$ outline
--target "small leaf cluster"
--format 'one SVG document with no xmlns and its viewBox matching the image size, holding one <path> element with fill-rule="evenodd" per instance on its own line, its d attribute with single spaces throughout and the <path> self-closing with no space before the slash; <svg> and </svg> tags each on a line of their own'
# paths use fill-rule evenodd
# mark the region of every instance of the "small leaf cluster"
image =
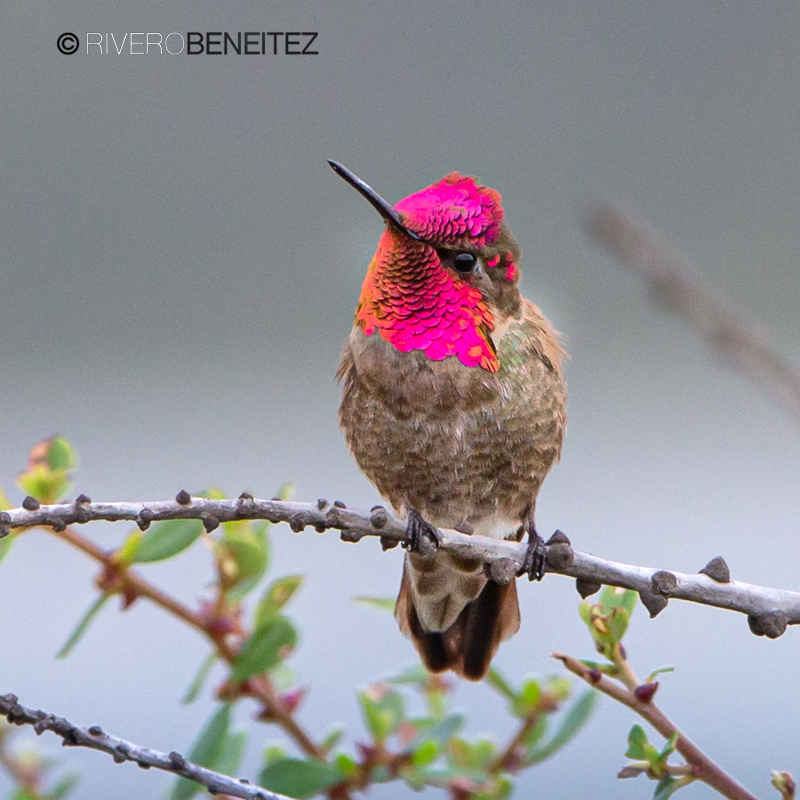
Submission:
<svg viewBox="0 0 800 800">
<path fill-rule="evenodd" d="M 461 800 L 500 800 L 511 795 L 512 776 L 548 758 L 572 740 L 586 722 L 594 706 L 597 693 L 589 689 L 561 715 L 552 733 L 549 723 L 570 695 L 569 682 L 562 678 L 528 679 L 516 690 L 494 669 L 490 674 L 489 683 L 507 702 L 509 712 L 519 723 L 511 742 L 502 747 L 489 737 L 472 739 L 464 735 L 467 718 L 451 708 L 455 682 L 427 672 L 419 665 L 383 682 L 371 685 L 357 694 L 369 740 L 356 743 L 356 755 L 336 749 L 343 732 L 337 729 L 323 742 L 332 755 L 328 764 L 290 756 L 279 747 L 268 748 L 258 782 L 266 788 L 298 798 L 308 798 L 325 791 L 335 794 L 337 789 L 364 789 L 372 784 L 401 780 L 416 791 L 427 786 L 445 788 L 451 797 Z M 415 694 L 423 697 L 424 713 L 413 714 L 409 707 Z"/>
<path fill-rule="evenodd" d="M 584 600 L 579 609 L 580 616 L 588 628 L 598 652 L 606 658 L 609 663 L 599 664 L 592 662 L 583 662 L 611 676 L 619 674 L 618 664 L 624 657 L 624 649 L 622 649 L 622 640 L 627 630 L 631 615 L 637 600 L 637 594 L 629 590 L 622 590 L 615 587 L 607 586 L 602 590 L 598 604 Z"/>
<path fill-rule="evenodd" d="M 637 598 L 635 591 L 606 587 L 601 594 L 598 603 L 582 602 L 580 609 L 581 619 L 586 623 L 598 652 L 608 660 L 605 664 L 583 659 L 582 663 L 599 676 L 604 675 L 622 682 L 637 701 L 644 704 L 650 703 L 659 685 L 654 679 L 657 674 L 671 671 L 672 667 L 664 667 L 654 670 L 643 682 L 639 682 L 628 664 L 622 640 L 626 632 Z M 648 741 L 646 733 L 640 725 L 636 724 L 631 728 L 628 738 L 628 747 L 625 756 L 633 760 L 619 771 L 618 778 L 632 778 L 643 774 L 657 781 L 653 800 L 665 800 L 679 789 L 696 779 L 687 765 L 672 766 L 668 762 L 668 757 L 675 751 L 679 736 L 677 732 L 667 740 L 660 750 Z"/>
<path fill-rule="evenodd" d="M 77 463 L 76 453 L 67 439 L 59 435 L 54 435 L 39 443 L 30 451 L 27 469 L 16 476 L 16 483 L 26 494 L 45 504 L 56 503 L 72 487 L 71 474 Z M 0 540 L 0 563 L 6 557 L 16 537 L 20 535 L 20 531 L 14 530 Z M 10 509 L 11 505 L 0 488 L 0 510 Z"/>
<path fill-rule="evenodd" d="M 668 758 L 675 750 L 679 735 L 675 733 L 667 740 L 660 751 L 648 741 L 645 731 L 640 725 L 636 724 L 631 728 L 628 738 L 628 748 L 625 755 L 633 761 L 617 773 L 619 778 L 631 778 L 643 774 L 658 781 L 653 796 L 654 800 L 667 800 L 673 793 L 693 779 L 691 775 L 676 777 L 672 772 L 672 768 L 667 762 Z"/>
<path fill-rule="evenodd" d="M 519 689 L 513 689 L 497 669 L 492 668 L 486 680 L 507 700 L 510 714 L 522 721 L 524 730 L 515 750 L 508 752 L 510 763 L 520 763 L 525 767 L 534 766 L 553 755 L 571 741 L 586 723 L 594 709 L 598 698 L 597 691 L 589 690 L 582 693 L 560 718 L 554 731 L 550 732 L 551 718 L 571 695 L 571 685 L 567 678 L 552 676 L 545 681 L 532 677 L 525 679 Z"/>
<path fill-rule="evenodd" d="M 55 503 L 68 492 L 72 485 L 71 474 L 77 463 L 77 456 L 71 444 L 63 436 L 54 435 L 34 446 L 30 453 L 27 469 L 16 477 L 17 484 L 26 494 L 35 498 L 45 505 Z"/>
</svg>

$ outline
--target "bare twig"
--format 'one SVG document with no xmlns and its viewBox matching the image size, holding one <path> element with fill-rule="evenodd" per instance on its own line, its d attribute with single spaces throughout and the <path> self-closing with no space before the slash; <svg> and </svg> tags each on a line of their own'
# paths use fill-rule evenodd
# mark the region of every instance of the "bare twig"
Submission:
<svg viewBox="0 0 800 800">
<path fill-rule="evenodd" d="M 700 287 L 691 276 L 697 272 L 688 263 L 687 259 L 659 241 L 654 235 L 635 225 L 630 218 L 609 204 L 600 203 L 586 217 L 585 226 L 589 235 L 613 254 L 625 265 L 644 277 L 659 304 L 684 320 L 697 331 L 730 363 L 779 400 L 796 418 L 800 419 L 800 374 L 765 341 L 744 313 L 731 308 Z"/>
<path fill-rule="evenodd" d="M 166 753 L 142 747 L 104 732 L 99 726 L 81 727 L 72 724 L 65 719 L 40 710 L 33 710 L 20 705 L 15 694 L 0 696 L 0 711 L 12 724 L 32 726 L 38 735 L 48 729 L 62 738 L 64 746 L 81 746 L 107 753 L 118 763 L 131 761 L 143 768 L 157 768 L 199 783 L 205 787 L 213 794 L 222 794 L 248 800 L 292 800 L 285 796 L 230 777 L 189 762 L 176 752 Z"/>
<path fill-rule="evenodd" d="M 651 700 L 644 702 L 637 698 L 634 690 L 618 684 L 607 677 L 599 670 L 590 668 L 571 656 L 555 653 L 554 657 L 561 661 L 569 671 L 581 678 L 588 684 L 633 710 L 645 719 L 666 739 L 678 734 L 676 749 L 686 760 L 690 766 L 692 776 L 706 783 L 731 800 L 758 800 L 716 764 L 681 732 Z"/>
<path fill-rule="evenodd" d="M 142 529 L 159 520 L 195 518 L 203 520 L 209 529 L 222 522 L 240 519 L 266 519 L 273 522 L 286 521 L 298 533 L 308 525 L 321 532 L 338 528 L 344 541 L 356 542 L 365 536 L 380 536 L 384 546 L 393 546 L 405 540 L 406 525 L 380 506 L 369 510 L 349 509 L 337 501 L 333 505 L 321 499 L 315 503 L 256 499 L 246 495 L 235 500 L 212 500 L 181 493 L 179 501 L 93 503 L 84 497 L 80 503 L 41 506 L 33 510 L 18 508 L 0 512 L 0 535 L 12 529 L 51 525 L 57 532 L 69 525 L 97 520 L 116 521 L 123 520 L 136 521 Z M 584 586 L 606 584 L 636 590 L 653 616 L 665 607 L 669 597 L 745 613 L 754 633 L 774 638 L 782 634 L 788 625 L 800 624 L 800 593 L 729 580 L 723 559 L 714 559 L 697 575 L 624 564 L 572 550 L 564 541 L 548 546 L 547 571 L 574 577 Z M 441 549 L 490 564 L 492 576 L 501 582 L 510 580 L 522 566 L 527 546 L 512 540 L 499 540 L 447 530 L 442 532 Z"/>
</svg>

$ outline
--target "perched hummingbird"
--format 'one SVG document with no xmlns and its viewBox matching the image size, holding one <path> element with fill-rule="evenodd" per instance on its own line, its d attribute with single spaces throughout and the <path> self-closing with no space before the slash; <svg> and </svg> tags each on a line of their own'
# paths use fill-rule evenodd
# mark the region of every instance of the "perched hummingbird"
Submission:
<svg viewBox="0 0 800 800">
<path fill-rule="evenodd" d="M 471 680 L 484 678 L 500 642 L 518 631 L 520 619 L 515 581 L 500 586 L 489 578 L 482 563 L 442 551 L 426 558 L 416 550 L 423 535 L 438 545 L 439 534 L 433 526 L 519 541 L 527 531 L 530 543 L 523 571 L 538 579 L 544 573 L 544 546 L 534 527 L 535 502 L 543 479 L 560 455 L 565 428 L 566 391 L 560 364 L 564 355 L 551 324 L 534 304 L 521 297 L 518 286 L 520 249 L 505 224 L 500 193 L 456 172 L 391 206 L 343 165 L 330 161 L 332 168 L 372 203 L 387 224 L 370 263 L 337 375 L 344 383 L 339 417 L 349 446 L 360 468 L 399 514 L 408 516 L 407 552 L 395 614 L 401 630 L 411 637 L 428 671 L 452 670 Z"/>
</svg>

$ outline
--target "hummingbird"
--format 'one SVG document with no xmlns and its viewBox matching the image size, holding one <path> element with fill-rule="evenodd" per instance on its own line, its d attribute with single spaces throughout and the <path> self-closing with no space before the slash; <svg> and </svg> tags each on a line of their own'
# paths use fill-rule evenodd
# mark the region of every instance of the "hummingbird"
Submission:
<svg viewBox="0 0 800 800">
<path fill-rule="evenodd" d="M 540 580 L 544 572 L 545 547 L 535 528 L 535 502 L 543 480 L 561 452 L 566 423 L 566 390 L 562 372 L 563 351 L 557 333 L 539 309 L 519 293 L 520 249 L 506 225 L 500 193 L 456 171 L 393 206 L 343 165 L 329 160 L 331 167 L 373 205 L 386 223 L 367 272 L 337 375 L 343 386 L 339 417 L 348 445 L 361 470 L 407 524 L 406 553 L 395 615 L 401 631 L 411 638 L 426 668 L 435 674 L 449 669 L 470 680 L 483 679 L 500 644 L 519 630 L 520 615 L 515 581 L 497 584 L 481 562 L 434 549 L 440 539 L 439 528 L 519 541 L 528 534 L 528 549 L 521 573 Z M 435 546 L 426 554 L 422 537 Z"/>
</svg>

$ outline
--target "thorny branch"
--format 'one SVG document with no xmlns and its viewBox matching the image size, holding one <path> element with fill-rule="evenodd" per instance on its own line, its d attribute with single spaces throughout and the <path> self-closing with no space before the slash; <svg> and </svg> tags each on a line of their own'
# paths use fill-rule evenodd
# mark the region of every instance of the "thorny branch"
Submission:
<svg viewBox="0 0 800 800">
<path fill-rule="evenodd" d="M 240 519 L 265 519 L 274 523 L 285 521 L 297 533 L 309 525 L 319 532 L 339 528 L 342 540 L 356 542 L 366 536 L 379 536 L 384 548 L 394 547 L 405 540 L 407 526 L 378 505 L 371 510 L 347 509 L 343 503 L 319 500 L 315 503 L 256 499 L 246 493 L 234 500 L 214 500 L 191 496 L 182 490 L 174 500 L 143 503 L 119 502 L 93 503 L 83 494 L 72 504 L 39 505 L 33 498 L 26 498 L 23 507 L 0 512 L 0 538 L 14 528 L 44 526 L 63 532 L 67 526 L 99 520 L 111 521 L 130 520 L 144 530 L 154 521 L 195 518 L 203 522 L 207 531 L 213 530 L 222 522 Z M 753 633 L 775 638 L 781 635 L 789 624 L 800 624 L 800 593 L 732 581 L 722 558 L 712 559 L 697 575 L 623 564 L 572 550 L 565 536 L 559 534 L 549 541 L 547 551 L 547 571 L 577 578 L 577 589 L 586 597 L 605 584 L 636 590 L 652 617 L 664 609 L 669 598 L 685 600 L 745 613 Z M 486 563 L 493 580 L 506 584 L 521 569 L 527 545 L 509 540 L 500 540 L 448 530 L 441 532 L 441 549 Z"/>
<path fill-rule="evenodd" d="M 211 794 L 222 794 L 247 800 L 292 800 L 285 796 L 225 775 L 189 762 L 176 752 L 166 753 L 142 747 L 104 732 L 99 726 L 81 727 L 72 724 L 65 719 L 40 710 L 34 710 L 20 705 L 15 694 L 0 695 L 0 712 L 12 724 L 32 726 L 38 735 L 49 729 L 63 739 L 63 746 L 82 746 L 110 754 L 117 763 L 132 762 L 145 769 L 153 767 L 187 778 L 205 786 Z"/>
<path fill-rule="evenodd" d="M 602 202 L 592 209 L 585 219 L 585 228 L 593 239 L 608 250 L 624 264 L 644 277 L 647 281 L 655 299 L 665 308 L 683 319 L 703 336 L 724 358 L 779 400 L 796 418 L 800 421 L 800 374 L 767 343 L 742 312 L 731 309 L 696 284 L 691 276 L 695 271 L 685 257 L 663 244 L 652 234 L 635 225 L 630 218 L 611 205 Z"/>
</svg>

